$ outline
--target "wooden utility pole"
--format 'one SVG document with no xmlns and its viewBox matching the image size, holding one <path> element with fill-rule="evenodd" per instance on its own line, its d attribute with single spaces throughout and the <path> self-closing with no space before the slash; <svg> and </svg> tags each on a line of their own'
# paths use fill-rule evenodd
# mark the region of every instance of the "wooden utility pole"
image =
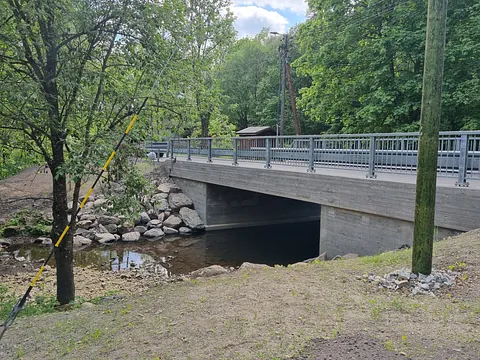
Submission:
<svg viewBox="0 0 480 360">
<path fill-rule="evenodd" d="M 293 85 L 291 74 L 291 68 L 287 61 L 285 63 L 286 72 L 286 76 L 288 83 L 290 98 L 294 123 L 295 131 L 296 131 L 296 135 L 301 135 L 301 130 L 297 114 L 296 103 L 296 97 Z"/>
<path fill-rule="evenodd" d="M 282 73 L 281 80 L 281 103 L 280 116 L 279 133 L 280 137 L 284 135 L 285 115 L 286 90 L 286 64 L 288 44 L 288 34 L 283 34 L 283 43 L 281 49 L 282 53 L 281 54 L 281 62 L 282 68 L 281 75 Z"/>
<path fill-rule="evenodd" d="M 428 13 L 424 70 L 421 115 L 416 190 L 414 232 L 412 262 L 412 272 L 427 275 L 431 273 L 433 248 L 436 187 L 439 129 L 441 114 L 441 101 L 444 65 L 444 57 L 446 30 L 447 0 L 428 0 Z"/>
</svg>

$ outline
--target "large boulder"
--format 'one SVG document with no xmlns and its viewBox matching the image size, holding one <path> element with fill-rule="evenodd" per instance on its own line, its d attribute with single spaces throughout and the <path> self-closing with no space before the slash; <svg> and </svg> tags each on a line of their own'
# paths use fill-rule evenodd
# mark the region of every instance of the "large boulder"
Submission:
<svg viewBox="0 0 480 360">
<path fill-rule="evenodd" d="M 122 240 L 127 242 L 138 241 L 140 238 L 141 234 L 138 232 L 131 232 L 122 235 Z"/>
<path fill-rule="evenodd" d="M 157 228 L 152 228 L 144 233 L 143 236 L 147 239 L 152 241 L 157 240 L 161 238 L 165 235 L 163 231 L 161 229 Z"/>
<path fill-rule="evenodd" d="M 208 267 L 197 270 L 191 273 L 190 277 L 192 278 L 205 277 L 211 277 L 220 275 L 228 273 L 230 271 L 218 265 L 213 265 Z"/>
<path fill-rule="evenodd" d="M 168 202 L 170 207 L 173 211 L 177 211 L 183 207 L 192 207 L 193 203 L 191 199 L 184 194 L 182 193 L 171 193 L 168 198 Z"/>
<path fill-rule="evenodd" d="M 101 244 L 107 244 L 115 242 L 117 239 L 113 234 L 107 233 L 99 233 L 95 234 L 95 240 L 99 242 Z"/>
<path fill-rule="evenodd" d="M 83 228 L 77 228 L 74 235 L 77 236 L 81 236 L 87 238 L 91 240 L 95 240 L 95 233 L 91 230 L 81 229 Z"/>
<path fill-rule="evenodd" d="M 101 198 L 96 200 L 95 200 L 93 204 L 94 209 L 95 208 L 99 208 L 103 206 L 106 206 L 108 201 L 107 199 Z"/>
<path fill-rule="evenodd" d="M 197 230 L 203 229 L 206 227 L 205 226 L 202 220 L 196 211 L 186 207 L 184 207 L 180 209 L 180 217 L 183 221 L 189 228 Z"/>
<path fill-rule="evenodd" d="M 48 246 L 52 245 L 53 243 L 51 239 L 46 237 L 40 237 L 34 240 L 34 244 L 36 244 Z"/>
<path fill-rule="evenodd" d="M 80 217 L 80 221 L 90 221 L 94 222 L 96 219 L 96 215 L 94 214 L 82 214 Z"/>
<path fill-rule="evenodd" d="M 165 221 L 164 219 L 163 225 L 167 227 L 176 229 L 180 228 L 181 224 L 182 224 L 182 220 L 178 217 L 174 215 L 170 215 Z"/>
<path fill-rule="evenodd" d="M 78 248 L 91 245 L 92 241 L 91 239 L 78 235 L 73 237 L 73 244 L 74 248 Z"/>
<path fill-rule="evenodd" d="M 147 227 L 143 226 L 137 226 L 134 228 L 134 232 L 137 232 L 141 234 L 145 233 L 148 230 Z"/>
<path fill-rule="evenodd" d="M 93 221 L 91 220 L 81 220 L 76 224 L 77 228 L 88 229 L 93 225 Z"/>
<path fill-rule="evenodd" d="M 177 193 L 181 192 L 180 188 L 175 184 L 171 183 L 163 183 L 158 186 L 157 189 L 159 192 L 168 194 L 173 193 Z"/>
<path fill-rule="evenodd" d="M 162 199 L 155 200 L 154 204 L 153 202 L 153 207 L 156 212 L 159 213 L 166 211 L 169 207 L 169 204 L 167 199 L 161 198 Z"/>
<path fill-rule="evenodd" d="M 147 212 L 142 212 L 140 215 L 139 221 L 139 225 L 147 224 L 150 220 L 150 218 Z"/>
<path fill-rule="evenodd" d="M 121 219 L 117 217 L 113 216 L 102 215 L 97 218 L 98 223 L 99 223 L 105 226 L 111 224 L 118 225 L 121 223 Z"/>
</svg>

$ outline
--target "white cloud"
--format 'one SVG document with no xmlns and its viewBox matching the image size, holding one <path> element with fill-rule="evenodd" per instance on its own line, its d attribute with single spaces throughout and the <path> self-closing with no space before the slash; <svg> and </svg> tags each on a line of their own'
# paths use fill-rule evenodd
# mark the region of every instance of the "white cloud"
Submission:
<svg viewBox="0 0 480 360">
<path fill-rule="evenodd" d="M 238 32 L 239 37 L 253 36 L 259 33 L 262 29 L 266 27 L 270 28 L 270 31 L 276 31 L 280 33 L 285 33 L 289 22 L 289 20 L 280 14 L 274 11 L 270 11 L 256 6 L 233 6 L 231 9 L 236 17 L 234 25 Z"/>
<path fill-rule="evenodd" d="M 307 11 L 308 6 L 305 0 L 233 0 L 234 8 L 243 5 L 255 5 L 262 8 L 268 6 L 273 9 L 280 10 L 287 10 L 295 13 L 299 15 L 305 15 Z"/>
</svg>

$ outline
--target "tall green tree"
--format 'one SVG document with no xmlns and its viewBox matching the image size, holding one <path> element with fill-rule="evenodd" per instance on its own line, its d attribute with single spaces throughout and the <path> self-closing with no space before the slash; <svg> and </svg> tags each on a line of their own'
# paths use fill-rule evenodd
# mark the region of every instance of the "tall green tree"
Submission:
<svg viewBox="0 0 480 360">
<path fill-rule="evenodd" d="M 0 69 L 2 84 L 0 91 L 0 128 L 23 134 L 29 139 L 24 145 L 42 157 L 51 170 L 53 195 L 53 218 L 52 239 L 58 239 L 67 224 L 67 174 L 71 174 L 75 182 L 74 205 L 78 202 L 81 183 L 91 169 L 105 160 L 107 143 L 111 143 L 151 87 L 157 69 L 166 62 L 175 45 L 175 38 L 178 34 L 178 24 L 184 25 L 185 4 L 173 0 L 164 2 L 160 5 L 142 0 L 83 0 L 79 1 L 65 0 L 0 0 Z M 57 298 L 60 303 L 67 303 L 75 298 L 72 262 L 72 232 L 55 251 L 57 274 Z M 157 88 L 164 88 L 171 78 L 164 76 Z"/>
<path fill-rule="evenodd" d="M 312 118 L 329 126 L 331 132 L 381 132 L 418 130 L 419 126 L 422 78 L 426 20 L 426 2 L 422 0 L 370 0 L 358 2 L 351 2 L 344 0 L 309 0 L 312 18 L 299 27 L 299 36 L 301 56 L 295 63 L 298 73 L 312 78 L 312 84 L 301 91 L 300 107 Z M 449 9 L 445 71 L 444 103 L 441 129 L 453 130 L 478 128 L 478 79 L 480 72 L 478 61 L 479 8 L 478 1 L 449 1 Z"/>
</svg>

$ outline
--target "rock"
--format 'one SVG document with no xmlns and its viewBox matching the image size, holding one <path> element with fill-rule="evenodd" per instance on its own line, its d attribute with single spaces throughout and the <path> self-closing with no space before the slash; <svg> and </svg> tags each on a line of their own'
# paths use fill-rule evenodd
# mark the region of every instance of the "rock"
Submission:
<svg viewBox="0 0 480 360">
<path fill-rule="evenodd" d="M 169 197 L 168 198 L 168 203 L 170 207 L 173 211 L 177 211 L 183 207 L 190 207 L 194 206 L 192 200 L 182 193 L 170 193 Z"/>
<path fill-rule="evenodd" d="M 122 234 L 127 233 L 132 231 L 134 227 L 134 225 L 128 222 L 125 222 L 117 228 L 117 233 Z"/>
<path fill-rule="evenodd" d="M 354 259 L 359 257 L 359 255 L 357 254 L 350 253 L 343 255 L 342 258 L 345 259 Z"/>
<path fill-rule="evenodd" d="M 146 154 L 148 155 L 147 156 L 150 160 L 155 161 L 157 160 L 157 157 L 155 153 L 154 152 L 150 152 Z"/>
<path fill-rule="evenodd" d="M 83 214 L 81 215 L 80 216 L 80 221 L 91 220 L 93 224 L 93 222 L 97 219 L 97 216 L 94 214 Z"/>
<path fill-rule="evenodd" d="M 73 241 L 73 246 L 77 248 L 91 245 L 92 241 L 91 239 L 81 236 L 74 236 Z"/>
<path fill-rule="evenodd" d="M 183 235 L 187 235 L 192 233 L 192 230 L 190 228 L 186 227 L 181 227 L 178 229 L 179 233 L 179 234 Z"/>
<path fill-rule="evenodd" d="M 96 234 L 95 235 L 95 240 L 99 242 L 101 244 L 105 244 L 112 243 L 116 241 L 116 239 L 114 235 L 109 233 L 98 233 Z"/>
<path fill-rule="evenodd" d="M 141 234 L 141 235 L 145 233 L 148 230 L 147 227 L 143 226 L 137 226 L 134 228 L 134 232 L 137 232 Z"/>
<path fill-rule="evenodd" d="M 181 224 L 182 224 L 182 220 L 178 217 L 174 215 L 170 215 L 166 220 L 164 220 L 163 224 L 164 226 L 176 229 L 180 228 Z"/>
<path fill-rule="evenodd" d="M 95 208 L 99 208 L 106 205 L 108 201 L 107 199 L 102 198 L 95 200 L 93 203 L 93 207 Z"/>
<path fill-rule="evenodd" d="M 97 233 L 108 233 L 108 230 L 103 225 L 99 224 L 98 227 Z"/>
<path fill-rule="evenodd" d="M 138 232 L 134 231 L 134 232 L 127 233 L 122 235 L 122 240 L 128 242 L 137 241 L 139 240 L 141 235 L 140 232 Z"/>
<path fill-rule="evenodd" d="M 92 303 L 88 302 L 84 302 L 83 304 L 82 302 L 82 308 L 89 309 L 93 308 L 94 307 L 96 306 Z"/>
<path fill-rule="evenodd" d="M 94 203 L 92 202 L 87 202 L 82 209 L 82 211 L 89 211 L 93 209 L 94 207 Z"/>
<path fill-rule="evenodd" d="M 205 228 L 205 226 L 202 220 L 198 214 L 197 211 L 190 209 L 186 207 L 184 207 L 180 209 L 180 217 L 187 226 L 192 229 L 196 230 L 200 230 Z"/>
<path fill-rule="evenodd" d="M 181 190 L 176 184 L 170 183 L 163 183 L 158 186 L 157 189 L 159 192 L 168 194 L 173 193 L 177 193 L 181 192 Z"/>
<path fill-rule="evenodd" d="M 4 239 L 0 238 L 0 246 L 2 246 L 6 247 L 11 246 L 11 240 L 7 239 Z"/>
<path fill-rule="evenodd" d="M 164 219 L 168 218 L 171 214 L 171 213 L 170 209 L 169 209 L 165 211 L 164 214 Z"/>
<path fill-rule="evenodd" d="M 229 272 L 229 270 L 222 267 L 222 266 L 217 265 L 213 265 L 208 267 L 197 270 L 191 273 L 190 276 L 194 279 L 200 277 L 211 277 L 220 275 L 225 274 Z"/>
<path fill-rule="evenodd" d="M 304 263 L 311 263 L 317 261 L 327 261 L 327 252 L 324 252 L 317 257 L 305 260 L 304 259 Z"/>
<path fill-rule="evenodd" d="M 40 237 L 36 239 L 32 242 L 35 244 L 50 246 L 53 243 L 51 239 L 46 237 Z"/>
<path fill-rule="evenodd" d="M 168 227 L 164 227 L 163 230 L 165 234 L 169 235 L 174 234 L 178 234 L 179 232 L 179 231 L 173 228 Z"/>
<path fill-rule="evenodd" d="M 162 225 L 162 221 L 161 221 L 157 219 L 156 220 L 152 220 L 147 224 L 147 228 L 160 228 Z"/>
<path fill-rule="evenodd" d="M 149 217 L 147 212 L 143 212 L 140 214 L 139 223 L 142 224 L 148 224 L 146 223 L 150 222 L 150 217 Z"/>
<path fill-rule="evenodd" d="M 117 241 L 121 240 L 121 236 L 117 234 L 113 234 L 115 239 L 115 241 Z"/>
<path fill-rule="evenodd" d="M 77 228 L 88 229 L 92 226 L 93 222 L 92 220 L 82 220 L 78 222 L 77 223 Z"/>
<path fill-rule="evenodd" d="M 11 237 L 16 236 L 21 232 L 21 230 L 20 226 L 8 226 L 10 227 L 6 227 L 3 231 L 3 236 L 7 237 Z"/>
<path fill-rule="evenodd" d="M 153 203 L 163 200 L 168 198 L 168 194 L 166 193 L 160 193 L 152 196 L 151 201 Z"/>
<path fill-rule="evenodd" d="M 422 283 L 421 285 L 420 283 L 420 288 L 423 290 L 428 290 L 426 291 L 430 290 L 430 285 L 428 284 Z"/>
<path fill-rule="evenodd" d="M 52 269 L 50 265 L 45 265 L 44 270 L 46 272 L 53 270 Z"/>
<path fill-rule="evenodd" d="M 166 213 L 161 212 L 163 213 L 159 213 L 157 217 L 157 219 L 163 223 L 164 220 L 166 219 L 165 214 Z"/>
<path fill-rule="evenodd" d="M 118 225 L 121 223 L 121 219 L 117 217 L 113 216 L 102 215 L 97 218 L 98 223 L 104 225 L 104 226 L 112 224 L 117 225 Z"/>
<path fill-rule="evenodd" d="M 156 210 L 151 209 L 153 210 L 149 210 L 148 213 L 150 219 L 153 220 L 157 220 L 158 218 L 158 216 L 156 212 L 154 211 Z"/>
<path fill-rule="evenodd" d="M 154 205 L 153 203 L 154 210 L 158 213 L 162 212 L 168 209 L 169 208 L 169 204 L 167 200 L 168 199 L 162 199 L 155 201 Z"/>
<path fill-rule="evenodd" d="M 93 231 L 80 228 L 77 228 L 74 235 L 77 236 L 81 236 L 87 238 L 91 240 L 95 240 L 95 234 Z"/>
<path fill-rule="evenodd" d="M 149 240 L 157 240 L 163 237 L 164 236 L 164 232 L 160 229 L 156 228 L 152 228 L 144 233 L 143 236 Z"/>
<path fill-rule="evenodd" d="M 239 268 L 239 270 L 249 270 L 262 269 L 269 268 L 269 266 L 265 264 L 258 264 L 246 262 L 244 262 Z"/>
<path fill-rule="evenodd" d="M 106 226 L 105 224 L 105 228 L 109 233 L 113 234 L 116 234 L 118 229 L 117 226 L 118 225 L 112 224 L 107 224 Z"/>
</svg>

